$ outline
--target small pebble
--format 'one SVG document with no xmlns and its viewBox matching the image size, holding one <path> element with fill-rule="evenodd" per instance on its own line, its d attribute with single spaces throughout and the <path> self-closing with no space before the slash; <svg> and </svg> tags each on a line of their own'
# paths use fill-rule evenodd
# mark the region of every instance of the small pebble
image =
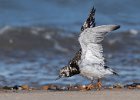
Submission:
<svg viewBox="0 0 140 100">
<path fill-rule="evenodd" d="M 15 86 L 11 88 L 14 90 L 22 90 L 21 86 L 15 85 Z"/>
<path fill-rule="evenodd" d="M 1 89 L 10 90 L 12 90 L 12 88 L 7 86 L 5 86 Z"/>
<path fill-rule="evenodd" d="M 58 90 L 59 89 L 58 86 L 54 85 L 49 85 L 49 89 L 52 90 Z"/>
<path fill-rule="evenodd" d="M 42 89 L 44 90 L 48 90 L 49 88 L 49 86 L 43 86 Z"/>
<path fill-rule="evenodd" d="M 128 89 L 135 89 L 135 87 L 129 86 L 128 85 Z"/>
<path fill-rule="evenodd" d="M 140 89 L 140 85 L 137 85 L 136 88 Z"/>
<path fill-rule="evenodd" d="M 115 87 L 111 86 L 109 87 L 107 88 L 109 89 L 113 89 Z"/>
<path fill-rule="evenodd" d="M 117 84 L 112 86 L 114 87 L 112 88 L 121 88 L 125 87 L 121 84 Z"/>
<path fill-rule="evenodd" d="M 27 85 L 23 85 L 21 86 L 22 90 L 29 90 L 29 86 Z"/>
</svg>

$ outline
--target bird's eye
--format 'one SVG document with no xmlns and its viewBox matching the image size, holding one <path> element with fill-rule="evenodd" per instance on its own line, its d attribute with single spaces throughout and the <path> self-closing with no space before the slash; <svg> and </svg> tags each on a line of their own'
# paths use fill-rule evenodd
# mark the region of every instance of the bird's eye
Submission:
<svg viewBox="0 0 140 100">
<path fill-rule="evenodd" d="M 60 74 L 63 76 L 66 76 L 66 73 L 64 72 Z"/>
</svg>

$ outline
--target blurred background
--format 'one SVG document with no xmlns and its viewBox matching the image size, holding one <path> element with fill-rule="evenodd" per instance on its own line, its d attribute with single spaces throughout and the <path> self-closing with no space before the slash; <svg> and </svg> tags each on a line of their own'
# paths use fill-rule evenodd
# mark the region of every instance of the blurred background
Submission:
<svg viewBox="0 0 140 100">
<path fill-rule="evenodd" d="M 104 84 L 107 85 L 118 83 L 124 84 L 129 83 L 136 82 L 140 82 L 140 30 L 140 15 L 139 11 L 140 7 L 140 1 L 138 0 L 99 0 L 0 0 L 0 86 L 9 86 L 27 84 L 31 86 L 39 86 L 49 84 L 60 84 L 64 85 L 85 84 L 90 82 L 79 75 L 68 78 L 55 81 L 55 79 L 58 75 L 58 71 L 61 67 L 65 66 L 74 55 L 79 48 L 79 44 L 77 38 L 80 33 L 80 29 L 87 17 L 91 8 L 94 6 L 96 9 L 96 25 L 109 24 L 120 24 L 122 28 L 110 34 L 105 39 L 104 44 L 105 58 L 106 56 L 108 66 L 113 68 L 121 75 L 118 77 L 116 76 L 104 79 Z"/>
</svg>

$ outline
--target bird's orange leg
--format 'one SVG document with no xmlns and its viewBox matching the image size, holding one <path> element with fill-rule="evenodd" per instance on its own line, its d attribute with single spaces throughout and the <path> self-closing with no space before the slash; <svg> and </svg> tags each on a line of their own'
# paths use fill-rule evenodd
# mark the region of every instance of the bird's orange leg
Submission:
<svg viewBox="0 0 140 100">
<path fill-rule="evenodd" d="M 92 80 L 90 84 L 86 86 L 86 90 L 91 90 L 97 87 L 96 86 L 96 85 L 93 84 L 93 82 Z"/>
<path fill-rule="evenodd" d="M 96 85 L 91 84 L 90 84 L 86 86 L 86 90 L 91 90 L 96 87 L 94 86 Z"/>
<path fill-rule="evenodd" d="M 100 90 L 102 86 L 102 83 L 100 79 L 98 79 L 96 86 L 97 90 Z"/>
</svg>

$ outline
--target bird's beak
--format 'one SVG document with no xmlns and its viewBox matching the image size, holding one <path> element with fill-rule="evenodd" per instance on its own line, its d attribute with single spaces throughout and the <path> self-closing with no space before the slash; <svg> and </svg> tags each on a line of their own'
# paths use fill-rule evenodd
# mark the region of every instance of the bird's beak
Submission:
<svg viewBox="0 0 140 100">
<path fill-rule="evenodd" d="M 62 77 L 59 76 L 54 80 L 58 80 Z"/>
</svg>

